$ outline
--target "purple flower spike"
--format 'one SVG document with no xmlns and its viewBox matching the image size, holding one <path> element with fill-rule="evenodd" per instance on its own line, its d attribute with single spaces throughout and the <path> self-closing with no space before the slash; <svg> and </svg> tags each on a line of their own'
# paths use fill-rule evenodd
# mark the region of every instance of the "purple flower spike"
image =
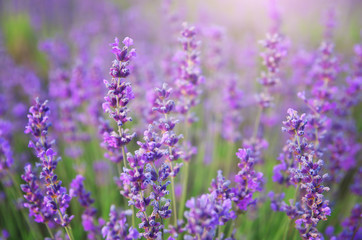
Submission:
<svg viewBox="0 0 362 240">
<path fill-rule="evenodd" d="M 133 213 L 129 211 L 121 211 L 117 210 L 115 206 L 113 204 L 110 209 L 109 220 L 102 229 L 102 233 L 103 237 L 107 240 L 117 240 L 122 239 L 126 240 L 139 239 L 140 236 L 137 230 L 132 227 L 129 227 L 127 223 L 127 216 L 131 215 Z"/>
<path fill-rule="evenodd" d="M 9 142 L 5 137 L 0 134 L 0 180 L 3 175 L 6 175 L 5 171 L 9 170 L 13 164 L 14 162 L 13 157 L 13 153 Z"/>
<path fill-rule="evenodd" d="M 73 217 L 66 214 L 66 210 L 69 206 L 71 198 L 67 193 L 67 189 L 61 186 L 62 182 L 58 180 L 55 170 L 60 159 L 52 148 L 52 142 L 49 142 L 47 138 L 48 129 L 51 124 L 48 122 L 49 116 L 49 109 L 47 106 L 47 101 L 42 103 L 36 98 L 36 104 L 32 106 L 29 111 L 31 113 L 28 115 L 29 121 L 26 127 L 25 133 L 31 133 L 34 140 L 29 142 L 29 147 L 34 149 L 37 157 L 39 158 L 42 169 L 40 173 L 39 181 L 42 183 L 45 188 L 44 198 L 43 199 L 47 207 L 58 213 L 53 215 L 53 220 L 60 225 L 64 227 L 68 226 Z M 26 171 L 23 179 L 31 185 L 36 179 L 30 180 L 31 173 L 31 169 L 28 165 L 25 170 Z M 27 194 L 30 190 L 35 194 L 36 189 L 30 189 L 25 186 L 23 188 Z M 27 199 L 30 203 L 33 199 Z"/>
<path fill-rule="evenodd" d="M 305 114 L 300 115 L 294 110 L 289 108 L 288 113 L 287 120 L 283 122 L 283 131 L 288 132 L 290 136 L 286 146 L 285 145 L 279 159 L 282 162 L 274 168 L 274 181 L 288 185 L 293 185 L 297 187 L 296 191 L 296 199 L 290 200 L 290 206 L 282 202 L 284 195 L 269 194 L 272 201 L 272 209 L 275 211 L 284 211 L 291 219 L 295 219 L 296 227 L 299 231 L 300 235 L 303 239 L 322 239 L 322 235 L 318 231 L 316 227 L 319 221 L 328 219 L 326 217 L 332 213 L 329 207 L 329 201 L 324 198 L 323 193 L 330 189 L 322 184 L 328 179 L 328 174 L 321 175 L 321 171 L 324 164 L 323 160 L 314 160 L 319 156 L 315 153 L 313 144 L 309 144 L 306 138 L 299 138 L 304 135 L 304 128 L 307 123 L 305 120 Z M 302 194 L 301 198 L 298 194 Z"/>
<path fill-rule="evenodd" d="M 362 208 L 360 204 L 356 204 L 353 208 L 351 212 L 350 217 L 346 218 L 342 223 L 343 229 L 343 231 L 339 234 L 330 238 L 332 240 L 338 240 L 349 239 L 353 240 L 362 238 L 362 228 L 360 224 L 362 215 Z M 333 235 L 333 230 L 331 234 L 330 232 L 329 235 Z M 329 229 L 332 230 L 334 229 Z"/>
<path fill-rule="evenodd" d="M 204 77 L 201 74 L 201 69 L 199 55 L 199 48 L 200 42 L 196 40 L 197 33 L 195 26 L 188 26 L 186 23 L 182 26 L 184 27 L 181 33 L 180 43 L 181 43 L 183 50 L 180 54 L 181 54 L 176 82 L 175 82 L 177 90 L 175 94 L 178 101 L 176 108 L 179 113 L 185 116 L 185 120 L 191 123 L 197 120 L 189 113 L 190 109 L 198 104 L 199 100 L 199 95 L 202 93 L 198 86 L 204 81 Z"/>
<path fill-rule="evenodd" d="M 241 169 L 235 177 L 236 186 L 233 190 L 234 195 L 232 199 L 237 205 L 241 211 L 247 211 L 248 206 L 255 203 L 256 200 L 253 197 L 254 192 L 262 190 L 263 186 L 263 174 L 260 172 L 256 172 L 254 169 L 255 160 L 252 157 L 252 153 L 250 149 L 239 149 L 239 152 L 235 153 L 240 160 L 240 162 L 237 166 Z"/>
<path fill-rule="evenodd" d="M 99 224 L 98 226 L 95 217 L 97 213 L 97 209 L 96 209 L 90 205 L 95 201 L 91 197 L 89 192 L 86 191 L 84 187 L 84 183 L 85 178 L 81 175 L 77 175 L 75 179 L 73 179 L 70 185 L 70 197 L 78 197 L 78 201 L 85 210 L 82 214 L 82 221 L 83 227 L 87 234 L 88 239 L 95 240 L 101 236 L 101 227 L 103 224 L 103 219 L 98 220 Z"/>
<path fill-rule="evenodd" d="M 36 176 L 36 173 L 32 171 L 32 166 L 29 164 L 27 164 L 24 169 L 24 174 L 20 177 L 27 183 L 21 185 L 21 190 L 25 193 L 24 197 L 27 202 L 23 206 L 29 209 L 29 216 L 33 217 L 36 222 L 41 222 L 46 223 L 52 220 L 54 214 L 56 214 L 55 210 L 48 206 L 46 200 L 45 202 L 45 197 L 42 191 L 39 187 L 39 180 Z"/>
<path fill-rule="evenodd" d="M 274 98 L 270 95 L 269 90 L 266 89 L 274 86 L 280 82 L 279 75 L 279 67 L 282 59 L 287 53 L 286 47 L 282 37 L 277 33 L 275 33 L 272 35 L 267 34 L 267 35 L 265 40 L 260 41 L 260 44 L 264 47 L 265 51 L 261 53 L 262 61 L 263 59 L 263 64 L 266 68 L 268 72 L 262 72 L 258 80 L 264 87 L 263 92 L 259 94 L 257 98 L 259 105 L 263 108 L 267 108 L 271 106 Z"/>
<path fill-rule="evenodd" d="M 117 132 L 102 123 L 101 130 L 104 141 L 102 145 L 110 152 L 105 156 L 110 158 L 112 161 L 117 163 L 121 161 L 125 156 L 115 153 L 122 148 L 124 153 L 125 147 L 135 136 L 135 133 L 132 133 L 127 129 L 123 127 L 125 123 L 132 121 L 132 118 L 127 115 L 129 111 L 127 107 L 128 103 L 135 97 L 132 90 L 131 83 L 126 80 L 130 73 L 129 65 L 132 59 L 136 54 L 134 49 L 128 49 L 133 43 L 132 38 L 126 37 L 123 42 L 124 46 L 120 49 L 119 45 L 119 41 L 116 37 L 115 42 L 112 44 L 112 51 L 116 57 L 110 70 L 110 74 L 112 77 L 111 81 L 104 80 L 104 84 L 108 90 L 108 94 L 104 97 L 105 101 L 102 105 L 104 112 L 108 113 L 110 118 L 116 122 L 118 127 Z"/>
</svg>

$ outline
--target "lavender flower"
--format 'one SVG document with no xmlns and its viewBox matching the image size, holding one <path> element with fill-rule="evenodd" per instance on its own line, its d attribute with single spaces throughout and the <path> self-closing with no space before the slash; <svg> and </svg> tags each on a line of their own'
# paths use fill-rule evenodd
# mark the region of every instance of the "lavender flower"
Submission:
<svg viewBox="0 0 362 240">
<path fill-rule="evenodd" d="M 362 236 L 362 228 L 360 225 L 362 214 L 362 208 L 360 204 L 356 204 L 352 209 L 350 217 L 346 218 L 342 223 L 343 229 L 343 231 L 336 236 L 333 236 L 329 239 L 334 240 L 343 240 L 341 239 L 355 240 L 360 239 Z M 333 228 L 329 230 L 333 233 Z"/>
<path fill-rule="evenodd" d="M 213 239 L 219 222 L 219 218 L 218 214 L 215 209 L 215 198 L 216 198 L 215 194 L 202 194 L 198 199 L 192 198 L 186 202 L 186 207 L 190 209 L 185 212 L 185 217 L 187 221 L 185 228 L 190 235 L 186 236 L 185 235 L 185 239 Z M 229 208 L 231 208 L 231 203 Z"/>
<path fill-rule="evenodd" d="M 273 99 L 269 92 L 268 88 L 275 86 L 280 81 L 278 76 L 279 72 L 279 68 L 281 60 L 286 54 L 286 50 L 283 41 L 282 37 L 276 33 L 275 34 L 266 36 L 266 40 L 260 41 L 261 45 L 265 48 L 265 51 L 260 54 L 263 60 L 263 64 L 266 68 L 268 72 L 262 72 L 261 76 L 258 80 L 265 88 L 263 92 L 258 96 L 258 102 L 261 108 L 267 108 L 271 106 Z"/>
<path fill-rule="evenodd" d="M 137 230 L 132 227 L 128 227 L 127 220 L 127 216 L 133 214 L 129 211 L 118 211 L 114 205 L 112 205 L 110 211 L 109 217 L 111 218 L 109 220 L 102 229 L 103 238 L 107 240 L 119 240 L 123 239 L 126 240 L 139 239 L 139 234 Z"/>
<path fill-rule="evenodd" d="M 233 189 L 229 188 L 231 182 L 223 177 L 221 169 L 216 179 L 213 179 L 209 190 L 210 194 L 204 194 L 196 199 L 192 198 L 186 202 L 186 207 L 190 209 L 184 213 L 185 217 L 187 221 L 184 228 L 177 227 L 179 232 L 175 232 L 173 236 L 175 237 L 180 233 L 184 231 L 188 232 L 190 234 L 185 236 L 185 239 L 214 239 L 217 227 L 225 224 L 229 221 L 235 219 L 236 215 L 232 208 L 232 200 L 234 196 Z"/>
<path fill-rule="evenodd" d="M 131 117 L 127 116 L 129 110 L 128 110 L 127 106 L 130 100 L 134 99 L 134 95 L 132 91 L 131 84 L 125 80 L 129 76 L 130 72 L 128 66 L 132 58 L 136 56 L 136 53 L 134 49 L 129 50 L 130 46 L 133 45 L 133 40 L 127 36 L 123 41 L 124 47 L 123 45 L 122 50 L 119 46 L 119 41 L 116 37 L 115 42 L 112 45 L 112 51 L 116 57 L 110 70 L 110 74 L 112 78 L 111 82 L 104 80 L 104 82 L 108 90 L 107 96 L 105 97 L 105 101 L 102 106 L 104 111 L 108 113 L 110 117 L 117 123 L 118 131 L 106 132 L 103 135 L 104 141 L 106 146 L 117 149 L 122 149 L 122 152 L 126 152 L 124 148 L 135 136 L 135 133 L 129 133 L 129 130 L 121 127 L 127 122 L 132 121 Z M 126 163 L 125 154 L 122 155 L 124 166 Z"/>
<path fill-rule="evenodd" d="M 77 65 L 70 74 L 65 70 L 56 69 L 52 75 L 49 88 L 50 94 L 55 99 L 57 104 L 52 106 L 58 110 L 56 113 L 56 128 L 58 132 L 67 143 L 67 146 L 65 150 L 66 155 L 77 160 L 83 153 L 81 147 L 79 146 L 80 142 L 89 140 L 89 135 L 81 131 L 81 123 L 84 118 L 80 112 L 80 109 L 85 101 L 84 83 L 84 79 L 86 79 L 84 67 L 83 65 Z"/>
<path fill-rule="evenodd" d="M 4 134 L 1 133 L 4 132 L 0 130 L 0 178 L 2 178 L 2 176 L 6 175 L 6 171 L 8 171 L 12 166 L 14 162 L 13 157 L 13 153 L 9 142 Z"/>
<path fill-rule="evenodd" d="M 183 30 L 181 33 L 180 43 L 181 43 L 183 52 L 179 54 L 181 55 L 179 64 L 178 69 L 178 74 L 175 83 L 177 91 L 176 94 L 178 100 L 177 109 L 178 112 L 186 116 L 186 121 L 191 123 L 196 120 L 189 112 L 191 108 L 197 105 L 199 100 L 198 97 L 201 93 L 198 87 L 205 79 L 201 76 L 199 53 L 198 49 L 200 44 L 196 39 L 196 28 L 193 26 L 189 26 L 185 23 L 183 26 Z"/>
<path fill-rule="evenodd" d="M 255 203 L 255 199 L 253 199 L 253 194 L 257 191 L 261 191 L 263 186 L 263 174 L 260 172 L 255 172 L 254 167 L 254 160 L 252 157 L 252 153 L 250 149 L 239 149 L 238 153 L 235 153 L 240 160 L 240 162 L 237 166 L 241 169 L 235 177 L 236 187 L 232 190 L 234 195 L 232 199 L 236 204 L 241 211 L 247 211 L 248 206 Z"/>
<path fill-rule="evenodd" d="M 179 58 L 177 76 L 175 83 L 175 87 L 176 91 L 175 94 L 177 101 L 176 110 L 183 116 L 186 123 L 194 123 L 197 119 L 194 114 L 190 112 L 192 107 L 195 107 L 199 102 L 199 97 L 201 93 L 199 86 L 204 82 L 204 78 L 201 74 L 201 71 L 199 55 L 199 48 L 200 42 L 196 40 L 197 32 L 195 26 L 189 26 L 184 22 L 180 40 L 182 48 L 182 52 L 179 53 Z M 196 148 L 186 141 L 184 143 L 183 150 L 184 154 L 183 159 L 187 162 L 191 161 L 192 155 L 196 155 Z"/>
<path fill-rule="evenodd" d="M 21 190 L 25 193 L 24 198 L 28 201 L 23 206 L 29 209 L 29 216 L 34 218 L 35 222 L 39 222 L 46 223 L 52 220 L 56 212 L 53 208 L 49 206 L 45 200 L 44 192 L 39 187 L 39 180 L 37 177 L 35 172 L 33 172 L 31 164 L 27 164 L 24 169 L 25 171 L 21 178 L 27 183 L 21 185 Z"/>
<path fill-rule="evenodd" d="M 97 213 L 97 209 L 91 206 L 94 201 L 95 200 L 91 198 L 90 193 L 85 190 L 83 181 L 86 179 L 81 175 L 77 175 L 75 179 L 71 182 L 69 191 L 71 197 L 78 197 L 78 200 L 81 206 L 85 208 L 85 210 L 82 214 L 82 222 L 84 230 L 88 233 L 87 238 L 93 240 L 97 239 L 101 234 L 101 227 L 104 223 L 104 220 L 100 218 L 98 221 L 100 226 L 97 225 L 95 217 Z"/>
<path fill-rule="evenodd" d="M 1 232 L 0 240 L 7 240 L 10 236 L 9 232 L 5 229 L 2 229 Z"/>
<path fill-rule="evenodd" d="M 283 149 L 287 149 L 291 153 L 285 156 L 287 160 L 283 162 L 282 163 L 283 169 L 286 170 L 288 175 L 287 181 L 295 186 L 297 186 L 295 204 L 292 199 L 289 206 L 283 203 L 275 209 L 286 212 L 291 219 L 295 219 L 296 227 L 300 231 L 300 236 L 304 239 L 320 239 L 321 235 L 318 231 L 316 227 L 320 220 L 326 220 L 331 211 L 329 207 L 329 201 L 324 199 L 323 193 L 330 190 L 329 188 L 324 186 L 323 182 L 328 178 L 328 174 L 320 175 L 320 172 L 324 163 L 322 160 L 315 161 L 314 158 L 318 157 L 313 150 L 314 150 L 313 145 L 310 145 L 304 137 L 301 142 L 300 137 L 304 135 L 304 128 L 307 123 L 305 120 L 305 115 L 299 116 L 295 110 L 289 108 L 288 112 L 287 121 L 283 121 L 283 131 L 290 133 L 291 138 L 287 143 L 288 145 Z M 299 186 L 302 190 L 302 195 L 300 202 L 298 198 Z M 282 182 L 278 174 L 277 173 L 275 180 Z M 274 203 L 275 207 L 280 205 Z M 279 170 L 278 166 L 275 170 Z M 292 161 L 291 163 L 286 161 Z"/>
<path fill-rule="evenodd" d="M 148 126 L 148 128 L 144 133 L 143 142 L 138 141 L 139 149 L 135 151 L 134 155 L 128 153 L 127 158 L 130 168 L 124 168 L 120 178 L 121 194 L 129 200 L 129 204 L 134 206 L 138 211 L 136 215 L 142 221 L 139 227 L 145 230 L 141 235 L 148 239 L 155 239 L 161 237 L 163 229 L 163 221 L 171 216 L 172 211 L 169 209 L 171 205 L 171 201 L 166 198 L 169 193 L 167 186 L 171 183 L 168 178 L 175 178 L 179 170 L 181 165 L 177 164 L 173 166 L 173 162 L 177 160 L 180 154 L 177 148 L 177 142 L 181 136 L 177 136 L 172 132 L 177 122 L 174 118 L 169 118 L 169 114 L 174 110 L 174 103 L 169 97 L 172 89 L 168 89 L 165 83 L 162 89 L 155 89 L 155 100 L 153 110 L 162 116 L 152 124 Z M 147 209 L 150 205 L 153 208 L 152 213 L 148 215 Z M 152 188 L 149 196 L 146 196 L 146 189 Z M 155 164 L 162 160 L 158 168 Z"/>
<path fill-rule="evenodd" d="M 273 179 L 276 183 L 277 181 L 280 185 L 284 183 L 288 186 L 293 183 L 291 180 L 290 170 L 297 168 L 298 162 L 296 158 L 305 152 L 310 148 L 312 148 L 312 146 L 308 144 L 304 138 L 301 141 L 300 138 L 305 134 L 305 126 L 307 123 L 305 114 L 302 114 L 300 117 L 296 111 L 292 109 L 288 109 L 287 121 L 283 121 L 282 131 L 287 132 L 291 137 L 283 148 L 283 152 L 280 154 L 278 159 L 281 163 L 275 166 L 273 172 L 274 172 Z"/>
<path fill-rule="evenodd" d="M 67 193 L 66 188 L 60 186 L 62 182 L 58 180 L 55 171 L 57 164 L 60 160 L 56 153 L 52 148 L 52 142 L 48 141 L 47 136 L 50 125 L 48 121 L 49 117 L 49 109 L 47 106 L 47 101 L 43 102 L 43 103 L 36 99 L 36 104 L 31 107 L 29 111 L 31 113 L 28 115 L 29 121 L 24 133 L 32 134 L 34 142 L 30 140 L 29 147 L 34 149 L 36 154 L 40 161 L 42 169 L 39 178 L 45 186 L 45 190 L 44 201 L 46 202 L 46 206 L 58 213 L 53 215 L 53 220 L 60 225 L 66 228 L 68 234 L 68 226 L 73 217 L 66 214 L 66 210 L 69 206 L 71 198 Z"/>
<path fill-rule="evenodd" d="M 243 119 L 241 116 L 240 112 L 243 106 L 243 92 L 238 88 L 236 76 L 232 76 L 224 92 L 224 99 L 227 104 L 226 110 L 223 116 L 223 125 L 224 127 L 222 132 L 222 136 L 229 141 L 234 142 L 238 141 L 242 138 L 239 130 L 241 123 Z"/>
</svg>

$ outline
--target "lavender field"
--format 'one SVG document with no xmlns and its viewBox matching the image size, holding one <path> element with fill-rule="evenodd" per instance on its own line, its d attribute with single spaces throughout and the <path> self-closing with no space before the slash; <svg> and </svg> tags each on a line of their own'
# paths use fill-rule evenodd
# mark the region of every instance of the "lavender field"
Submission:
<svg viewBox="0 0 362 240">
<path fill-rule="evenodd" d="M 180 240 L 300 240 L 362 240 L 362 0 L 243 0 L 105 0 L 0 0 L 0 239 L 30 240 L 47 239 L 131 240 L 135 239 Z"/>
</svg>

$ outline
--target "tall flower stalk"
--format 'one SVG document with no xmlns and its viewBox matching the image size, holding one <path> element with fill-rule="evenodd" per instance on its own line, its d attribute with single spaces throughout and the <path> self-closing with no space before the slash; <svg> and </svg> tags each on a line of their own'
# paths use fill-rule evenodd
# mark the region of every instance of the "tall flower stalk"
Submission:
<svg viewBox="0 0 362 240">
<path fill-rule="evenodd" d="M 303 137 L 305 132 L 304 129 L 307 123 L 305 119 L 305 114 L 299 116 L 297 112 L 292 109 L 288 109 L 288 113 L 287 120 L 283 122 L 284 127 L 282 129 L 290 135 L 290 140 L 287 141 L 287 145 L 283 149 L 285 153 L 280 158 L 281 164 L 275 167 L 275 172 L 274 179 L 280 183 L 285 183 L 296 188 L 294 199 L 290 200 L 290 205 L 286 204 L 280 198 L 278 202 L 271 193 L 273 205 L 272 209 L 275 211 L 282 211 L 286 213 L 290 219 L 295 221 L 296 227 L 303 239 L 321 239 L 321 233 L 319 233 L 316 227 L 320 220 L 326 220 L 331 211 L 329 207 L 329 201 L 324 198 L 323 193 L 330 189 L 322 184 L 328 178 L 328 174 L 321 175 L 321 171 L 324 163 L 318 156 L 315 151 L 313 144 L 309 143 L 307 139 Z M 284 239 L 288 238 L 289 228 L 285 231 Z M 284 178 L 280 171 L 285 171 L 286 175 Z"/>
<path fill-rule="evenodd" d="M 28 184 L 22 185 L 22 190 L 26 193 L 25 197 L 28 202 L 25 206 L 29 208 L 30 214 L 37 218 L 37 222 L 46 222 L 46 217 L 63 227 L 64 227 L 70 240 L 74 239 L 70 225 L 70 222 L 74 216 L 69 216 L 66 212 L 71 198 L 68 194 L 66 188 L 61 186 L 62 182 L 58 178 L 55 172 L 58 163 L 61 159 L 57 157 L 57 153 L 53 150 L 52 145 L 53 141 L 49 141 L 47 137 L 48 133 L 48 128 L 52 125 L 48 122 L 50 109 L 47 106 L 47 101 L 41 102 L 37 97 L 35 105 L 30 108 L 28 116 L 29 121 L 27 127 L 26 125 L 25 133 L 32 134 L 33 140 L 29 140 L 29 147 L 34 149 L 36 155 L 39 159 L 41 168 L 39 179 L 43 188 L 43 191 L 39 189 L 36 183 L 36 179 L 33 173 L 30 164 L 26 166 L 23 178 Z M 37 209 L 34 212 L 33 206 Z"/>
<path fill-rule="evenodd" d="M 155 100 L 153 110 L 157 112 L 161 117 L 147 128 L 144 133 L 143 142 L 137 142 L 139 148 L 134 155 L 128 153 L 127 157 L 129 168 L 123 168 L 123 172 L 120 177 L 119 185 L 121 188 L 121 194 L 128 199 L 128 203 L 138 210 L 136 216 L 141 219 L 140 227 L 145 231 L 140 234 L 147 239 L 158 239 L 163 237 L 164 231 L 164 220 L 174 215 L 174 221 L 176 225 L 176 215 L 175 196 L 171 197 L 173 201 L 172 205 L 173 211 L 170 210 L 171 202 L 167 197 L 169 194 L 167 187 L 177 175 L 182 165 L 174 162 L 182 155 L 177 146 L 178 141 L 183 136 L 177 136 L 173 131 L 177 121 L 167 116 L 174 110 L 175 103 L 169 99 L 172 89 L 168 89 L 165 83 L 161 89 L 157 88 L 155 92 Z M 148 210 L 149 206 L 152 206 L 152 211 L 150 215 Z"/>
<path fill-rule="evenodd" d="M 185 139 L 183 149 L 184 154 L 182 157 L 185 162 L 183 181 L 183 189 L 187 189 L 189 169 L 189 161 L 191 160 L 192 156 L 196 154 L 196 147 L 192 146 L 189 126 L 197 120 L 196 116 L 191 112 L 191 108 L 195 107 L 199 102 L 199 97 L 201 93 L 200 84 L 204 82 L 204 77 L 202 76 L 200 62 L 199 52 L 200 42 L 196 40 L 197 32 L 195 26 L 189 26 L 185 23 L 179 40 L 183 49 L 179 54 L 179 59 L 177 72 L 177 76 L 175 81 L 176 89 L 175 95 L 177 100 L 176 109 L 180 114 L 184 123 Z M 180 218 L 184 209 L 184 205 L 187 197 L 186 191 L 183 191 L 181 197 L 179 213 Z M 175 191 L 173 187 L 173 191 Z"/>
<path fill-rule="evenodd" d="M 131 83 L 126 80 L 130 73 L 130 70 L 128 66 L 132 58 L 136 56 L 135 49 L 129 49 L 133 44 L 133 40 L 127 36 L 123 41 L 124 46 L 120 49 L 118 37 L 115 39 L 115 43 L 112 44 L 112 51 L 116 57 L 110 69 L 110 74 L 112 78 L 110 82 L 103 80 L 108 90 L 107 94 L 105 97 L 105 101 L 102 106 L 104 111 L 109 114 L 109 117 L 115 121 L 117 125 L 117 131 L 107 131 L 103 133 L 104 142 L 106 146 L 112 149 L 121 149 L 122 153 L 122 159 L 116 158 L 117 163 L 123 159 L 123 167 L 127 166 L 126 161 L 126 145 L 135 137 L 135 133 L 130 133 L 128 129 L 124 128 L 124 124 L 132 120 L 132 118 L 128 116 L 128 111 L 127 105 L 134 97 L 131 86 Z"/>
</svg>

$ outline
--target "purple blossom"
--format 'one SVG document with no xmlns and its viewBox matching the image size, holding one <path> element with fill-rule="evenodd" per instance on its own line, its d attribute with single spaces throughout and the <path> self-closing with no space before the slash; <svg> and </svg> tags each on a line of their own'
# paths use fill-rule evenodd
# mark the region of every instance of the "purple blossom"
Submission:
<svg viewBox="0 0 362 240">
<path fill-rule="evenodd" d="M 336 236 L 333 236 L 329 239 L 334 240 L 340 240 L 345 239 L 356 240 L 361 238 L 362 236 L 362 228 L 360 224 L 362 216 L 362 209 L 360 204 L 356 204 L 351 211 L 351 215 L 342 222 L 343 231 Z M 331 234 L 330 232 L 329 235 L 333 235 L 333 230 Z M 334 229 L 329 229 L 332 230 Z"/>
<path fill-rule="evenodd" d="M 90 195 L 91 193 L 86 191 L 84 187 L 84 183 L 85 178 L 81 175 L 77 175 L 75 179 L 73 179 L 71 183 L 69 192 L 71 197 L 78 197 L 78 200 L 81 206 L 85 208 L 84 212 L 82 214 L 82 222 L 84 230 L 88 233 L 87 238 L 94 240 L 101 235 L 101 227 L 104 223 L 103 219 L 98 219 L 99 225 L 98 227 L 95 217 L 97 213 L 97 209 L 91 206 L 94 201 Z"/>
<path fill-rule="evenodd" d="M 105 101 L 102 106 L 104 111 L 108 113 L 110 118 L 111 118 L 117 123 L 118 131 L 109 131 L 112 129 L 103 128 L 104 132 L 103 134 L 104 144 L 107 148 L 122 149 L 124 153 L 124 147 L 135 137 L 135 133 L 130 133 L 129 130 L 122 127 L 126 122 L 132 121 L 132 118 L 128 116 L 128 110 L 127 106 L 130 100 L 134 98 L 130 82 L 126 81 L 126 79 L 130 73 L 129 65 L 132 58 L 136 56 L 135 50 L 129 48 L 133 42 L 133 40 L 127 37 L 123 40 L 124 45 L 121 49 L 119 46 L 119 41 L 116 37 L 115 43 L 111 44 L 112 48 L 112 51 L 116 57 L 110 70 L 110 74 L 112 77 L 111 82 L 104 80 L 105 85 L 108 89 L 108 93 L 105 97 Z M 117 162 L 119 162 L 118 158 L 112 158 Z M 126 156 L 122 155 L 122 159 Z"/>
<path fill-rule="evenodd" d="M 24 174 L 20 177 L 27 183 L 21 185 L 21 190 L 25 193 L 24 198 L 28 201 L 24 203 L 24 207 L 29 208 L 29 216 L 33 217 L 36 222 L 41 222 L 46 223 L 52 220 L 54 215 L 56 214 L 55 210 L 50 207 L 45 200 L 44 192 L 39 187 L 39 180 L 36 175 L 36 172 L 33 172 L 31 164 L 27 164 L 24 169 Z"/>
<path fill-rule="evenodd" d="M 186 202 L 186 207 L 190 210 L 186 210 L 184 214 L 187 221 L 185 228 L 190 235 L 187 239 L 213 239 L 215 235 L 216 228 L 219 222 L 219 217 L 214 205 L 215 199 L 215 194 L 204 194 L 196 199 L 192 198 Z"/>
<path fill-rule="evenodd" d="M 287 120 L 283 122 L 283 131 L 288 132 L 291 137 L 282 151 L 287 153 L 282 155 L 284 156 L 282 163 L 277 166 L 282 166 L 288 176 L 286 178 L 287 183 L 297 186 L 296 194 L 303 194 L 299 200 L 298 195 L 296 199 L 290 201 L 290 207 L 284 203 L 275 203 L 279 200 L 281 202 L 282 198 L 278 199 L 272 194 L 272 198 L 274 210 L 284 211 L 291 219 L 295 219 L 296 227 L 300 231 L 300 236 L 304 239 L 320 239 L 322 235 L 318 231 L 316 227 L 320 220 L 326 220 L 331 211 L 329 207 L 329 201 L 324 198 L 323 193 L 330 189 L 322 184 L 328 178 L 328 174 L 320 175 L 324 162 L 321 160 L 313 160 L 318 156 L 314 151 L 313 145 L 310 145 L 304 137 L 301 141 L 300 137 L 304 135 L 304 128 L 307 123 L 303 113 L 300 117 L 295 110 L 289 108 L 288 113 Z M 275 174 L 274 179 L 282 183 L 279 176 Z M 279 170 L 279 167 L 273 170 Z"/>
<path fill-rule="evenodd" d="M 113 204 L 110 209 L 109 220 L 102 229 L 102 233 L 103 237 L 107 240 L 119 240 L 123 239 L 126 240 L 139 239 L 140 236 L 137 230 L 132 227 L 129 227 L 127 223 L 127 216 L 133 214 L 129 211 L 121 211 L 117 210 L 115 206 Z"/>
<path fill-rule="evenodd" d="M 0 133 L 0 178 L 4 175 L 6 175 L 6 171 L 8 171 L 12 166 L 14 162 L 13 157 L 13 153 L 9 142 L 5 137 L 4 135 Z"/>
<path fill-rule="evenodd" d="M 212 180 L 211 186 L 209 189 L 210 194 L 204 194 L 197 198 L 192 198 L 186 202 L 186 207 L 190 209 L 184 213 L 185 217 L 187 221 L 183 229 L 179 225 L 176 229 L 172 228 L 174 232 L 174 237 L 177 237 L 178 234 L 184 231 L 188 232 L 190 234 L 185 236 L 185 239 L 214 239 L 217 227 L 226 223 L 236 218 L 236 215 L 232 208 L 232 202 L 234 194 L 233 190 L 229 186 L 231 182 L 223 177 L 221 169 L 216 178 L 217 179 Z"/>
<path fill-rule="evenodd" d="M 236 76 L 232 76 L 225 89 L 224 94 L 224 100 L 227 104 L 226 110 L 223 116 L 223 125 L 224 127 L 222 131 L 222 136 L 229 141 L 234 142 L 241 140 L 241 135 L 239 129 L 243 119 L 241 115 L 241 110 L 243 106 L 243 91 L 237 87 L 237 80 Z"/>
<path fill-rule="evenodd" d="M 180 114 L 185 115 L 186 121 L 192 123 L 196 120 L 189 111 L 193 107 L 197 105 L 199 101 L 199 95 L 202 93 L 198 86 L 205 80 L 201 74 L 200 62 L 199 55 L 199 48 L 200 42 L 196 41 L 197 32 L 195 26 L 189 26 L 185 23 L 179 40 L 181 44 L 182 48 L 182 52 L 178 53 L 180 54 L 177 77 L 175 83 L 177 91 L 175 93 L 176 97 L 178 101 L 176 106 L 177 110 Z"/>
<path fill-rule="evenodd" d="M 257 100 L 259 104 L 262 108 L 267 108 L 271 106 L 273 99 L 269 92 L 268 88 L 272 87 L 280 82 L 279 77 L 279 68 L 282 58 L 286 55 L 287 51 L 285 45 L 284 47 L 283 39 L 277 32 L 272 35 L 267 34 L 266 39 L 259 42 L 265 49 L 265 51 L 261 53 L 262 61 L 263 59 L 263 64 L 266 68 L 267 72 L 262 72 L 258 80 L 263 86 L 264 88 L 262 93 L 258 95 Z"/>
<path fill-rule="evenodd" d="M 236 204 L 241 211 L 247 211 L 248 206 L 255 203 L 255 199 L 253 199 L 253 194 L 257 191 L 261 191 L 263 187 L 263 174 L 260 172 L 255 172 L 254 167 L 255 161 L 252 155 L 251 149 L 240 149 L 236 154 L 240 161 L 238 165 L 240 171 L 235 175 L 235 179 L 236 187 L 232 190 L 234 195 L 232 199 Z"/>
<path fill-rule="evenodd" d="M 148 239 L 155 239 L 160 237 L 164 228 L 163 221 L 171 216 L 172 211 L 170 210 L 171 202 L 166 196 L 170 194 L 167 188 L 170 183 L 170 178 L 176 176 L 182 164 L 174 164 L 180 155 L 177 145 L 178 141 L 181 136 L 176 136 L 173 131 L 177 121 L 169 116 L 174 109 L 174 103 L 169 99 L 171 91 L 165 83 L 162 88 L 156 88 L 153 106 L 153 110 L 157 113 L 158 118 L 144 131 L 143 141 L 138 141 L 139 149 L 135 151 L 135 154 L 128 153 L 127 158 L 130 168 L 123 168 L 118 184 L 121 188 L 121 194 L 128 199 L 129 205 L 133 205 L 138 211 L 135 215 L 142 220 L 138 228 L 143 228 L 145 232 L 139 233 L 144 237 Z M 152 206 L 152 212 L 147 211 L 149 206 Z"/>
<path fill-rule="evenodd" d="M 46 105 L 47 101 L 42 103 L 36 98 L 36 104 L 31 107 L 29 111 L 30 113 L 28 116 L 29 122 L 25 130 L 27 134 L 31 133 L 34 140 L 29 142 L 29 147 L 34 149 L 37 157 L 39 158 L 42 168 L 39 179 L 45 186 L 44 202 L 46 202 L 46 206 L 50 208 L 54 211 L 58 211 L 58 214 L 54 214 L 53 219 L 54 221 L 64 227 L 68 226 L 73 217 L 66 214 L 66 210 L 69 206 L 71 198 L 67 193 L 66 188 L 60 186 L 62 182 L 58 180 L 57 176 L 54 171 L 55 171 L 57 164 L 60 160 L 56 153 L 52 148 L 52 143 L 47 140 L 48 129 L 51 124 L 48 122 L 49 116 L 49 109 Z"/>
<path fill-rule="evenodd" d="M 5 229 L 3 229 L 2 228 L 1 233 L 0 239 L 3 240 L 7 240 L 10 236 L 9 232 Z"/>
</svg>

